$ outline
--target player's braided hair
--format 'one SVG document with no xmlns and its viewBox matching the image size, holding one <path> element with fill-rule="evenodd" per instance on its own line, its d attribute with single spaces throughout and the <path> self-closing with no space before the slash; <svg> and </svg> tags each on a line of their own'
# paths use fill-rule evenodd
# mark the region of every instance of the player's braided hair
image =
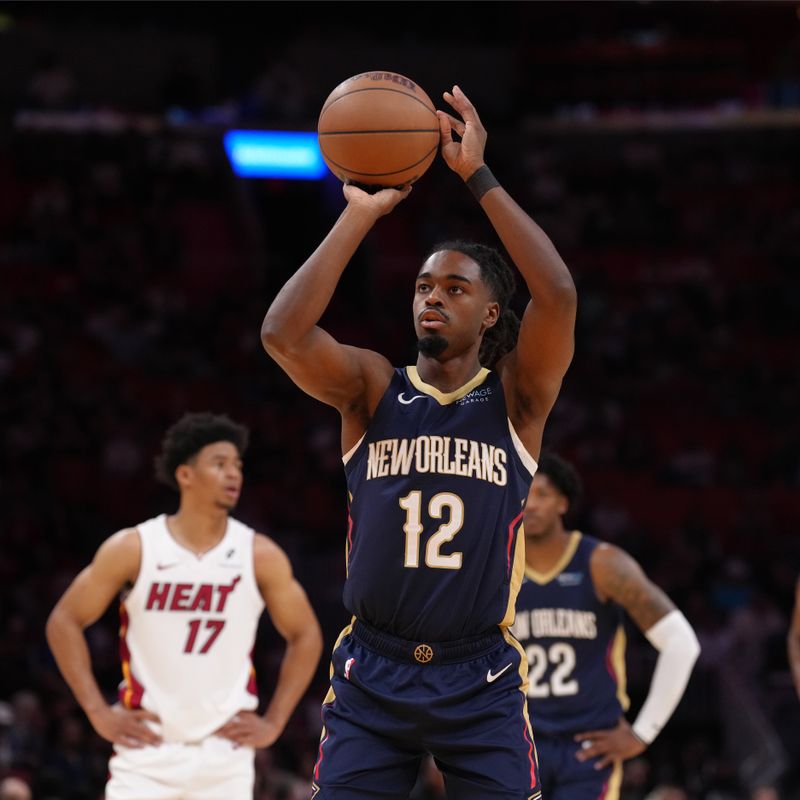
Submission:
<svg viewBox="0 0 800 800">
<path fill-rule="evenodd" d="M 566 497 L 569 505 L 569 511 L 573 511 L 579 504 L 582 498 L 583 492 L 582 482 L 575 467 L 565 459 L 551 452 L 543 451 L 539 457 L 537 473 L 546 475 L 559 492 Z"/>
<path fill-rule="evenodd" d="M 516 281 L 515 274 L 498 250 L 483 244 L 457 239 L 437 244 L 428 255 L 447 250 L 460 252 L 469 257 L 478 264 L 482 280 L 488 285 L 492 298 L 500 305 L 500 312 L 496 324 L 484 333 L 479 352 L 479 359 L 482 366 L 493 368 L 499 359 L 509 352 L 516 346 L 520 323 L 519 319 L 509 305 L 516 291 Z"/>
<path fill-rule="evenodd" d="M 249 440 L 249 432 L 246 427 L 234 422 L 226 415 L 216 415 L 208 412 L 187 413 L 167 430 L 162 442 L 162 450 L 155 460 L 155 474 L 158 481 L 176 490 L 179 488 L 175 476 L 177 467 L 190 461 L 206 445 L 221 441 L 230 442 L 237 448 L 240 456 L 244 456 Z"/>
</svg>

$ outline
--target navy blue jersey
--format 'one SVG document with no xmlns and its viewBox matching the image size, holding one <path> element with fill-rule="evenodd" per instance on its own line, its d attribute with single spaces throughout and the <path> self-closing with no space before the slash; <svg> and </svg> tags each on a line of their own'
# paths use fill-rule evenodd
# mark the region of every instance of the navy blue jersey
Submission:
<svg viewBox="0 0 800 800">
<path fill-rule="evenodd" d="M 559 563 L 547 574 L 540 574 L 526 567 L 524 580 L 517 599 L 517 613 L 512 632 L 525 649 L 529 664 L 528 708 L 532 724 L 537 734 L 564 734 L 610 727 L 616 724 L 628 704 L 625 688 L 625 642 L 623 608 L 612 602 L 601 602 L 597 596 L 590 573 L 590 557 L 599 540 L 573 532 L 567 549 Z"/>
<path fill-rule="evenodd" d="M 508 418 L 502 384 L 497 374 L 484 369 L 462 388 L 446 394 L 423 382 L 413 366 L 396 371 L 362 440 L 344 457 L 349 496 L 348 571 L 344 589 L 344 605 L 353 615 L 395 636 L 411 640 L 438 642 L 472 636 L 513 621 L 514 603 L 524 571 L 524 536 L 520 533 L 523 507 L 537 465 L 515 434 Z"/>
</svg>

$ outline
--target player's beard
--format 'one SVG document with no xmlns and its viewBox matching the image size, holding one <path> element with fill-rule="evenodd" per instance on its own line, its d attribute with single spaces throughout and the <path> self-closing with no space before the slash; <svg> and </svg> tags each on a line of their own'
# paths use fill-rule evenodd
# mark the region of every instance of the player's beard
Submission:
<svg viewBox="0 0 800 800">
<path fill-rule="evenodd" d="M 449 346 L 449 341 L 443 336 L 436 334 L 428 334 L 417 339 L 417 349 L 422 355 L 433 358 L 440 356 Z"/>
</svg>

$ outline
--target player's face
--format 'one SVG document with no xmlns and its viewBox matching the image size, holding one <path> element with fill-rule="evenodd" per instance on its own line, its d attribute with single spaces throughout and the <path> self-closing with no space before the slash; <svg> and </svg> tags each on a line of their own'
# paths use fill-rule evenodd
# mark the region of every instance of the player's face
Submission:
<svg viewBox="0 0 800 800">
<path fill-rule="evenodd" d="M 238 450 L 232 443 L 222 441 L 204 446 L 188 466 L 188 485 L 184 487 L 220 508 L 230 510 L 235 507 L 240 495 L 243 480 L 242 463 Z"/>
<path fill-rule="evenodd" d="M 524 512 L 523 520 L 526 537 L 537 538 L 543 537 L 555 530 L 560 529 L 562 517 L 568 509 L 568 502 L 566 498 L 544 474 L 536 474 L 531 485 Z"/>
<path fill-rule="evenodd" d="M 497 303 L 492 301 L 488 287 L 481 278 L 479 265 L 466 255 L 456 251 L 441 251 L 430 256 L 423 265 L 416 280 L 413 308 L 415 330 L 423 353 L 435 357 L 445 354 L 449 356 L 460 354 L 472 346 L 484 331 L 496 322 L 499 308 Z"/>
</svg>

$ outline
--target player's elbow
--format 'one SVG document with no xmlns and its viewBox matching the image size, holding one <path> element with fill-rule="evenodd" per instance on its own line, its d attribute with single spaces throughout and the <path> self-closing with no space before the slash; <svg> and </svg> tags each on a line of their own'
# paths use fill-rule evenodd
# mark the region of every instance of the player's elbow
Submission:
<svg viewBox="0 0 800 800">
<path fill-rule="evenodd" d="M 313 624 L 308 629 L 308 634 L 309 640 L 308 645 L 313 655 L 316 664 L 322 656 L 324 642 L 321 628 L 318 621 L 314 620 Z"/>
<path fill-rule="evenodd" d="M 556 280 L 551 289 L 552 302 L 558 305 L 564 309 L 574 309 L 577 305 L 577 291 L 573 280 L 568 271 Z"/>
<path fill-rule="evenodd" d="M 268 313 L 262 323 L 260 335 L 262 345 L 265 351 L 270 355 L 274 357 L 286 354 L 290 347 L 291 341 L 289 326 L 276 319 L 276 315 Z"/>
<path fill-rule="evenodd" d="M 58 639 L 59 634 L 63 628 L 65 621 L 65 613 L 60 604 L 57 604 L 50 613 L 45 624 L 45 638 L 52 650 Z"/>
<path fill-rule="evenodd" d="M 700 655 L 702 649 L 698 638 L 694 630 L 690 628 L 690 635 L 688 639 L 687 646 L 688 657 L 692 664 L 696 663 Z"/>
<path fill-rule="evenodd" d="M 546 287 L 537 289 L 535 296 L 536 304 L 541 308 L 545 308 L 560 315 L 574 314 L 577 307 L 577 292 L 573 280 L 568 272 L 563 275 L 554 278 Z"/>
</svg>

